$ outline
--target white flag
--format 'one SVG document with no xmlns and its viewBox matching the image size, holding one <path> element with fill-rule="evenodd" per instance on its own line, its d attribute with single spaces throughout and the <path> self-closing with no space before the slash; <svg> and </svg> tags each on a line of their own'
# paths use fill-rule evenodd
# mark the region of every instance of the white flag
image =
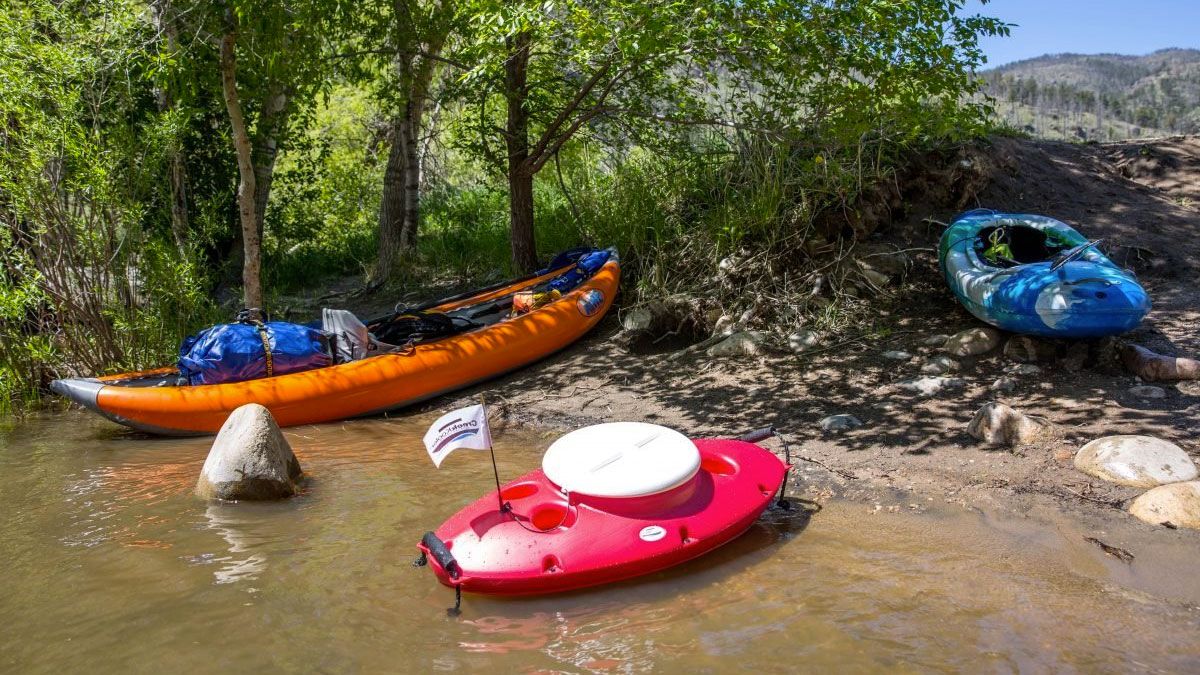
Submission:
<svg viewBox="0 0 1200 675">
<path fill-rule="evenodd" d="M 453 449 L 464 448 L 480 450 L 487 450 L 491 448 L 492 442 L 484 405 L 480 404 L 451 412 L 439 418 L 424 435 L 424 443 L 431 458 L 439 469 L 442 461 Z"/>
</svg>

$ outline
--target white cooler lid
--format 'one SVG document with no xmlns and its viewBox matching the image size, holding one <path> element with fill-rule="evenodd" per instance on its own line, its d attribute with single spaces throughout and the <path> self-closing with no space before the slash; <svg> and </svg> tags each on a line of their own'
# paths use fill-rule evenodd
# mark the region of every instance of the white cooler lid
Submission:
<svg viewBox="0 0 1200 675">
<path fill-rule="evenodd" d="M 632 422 L 596 424 L 573 431 L 556 440 L 545 453 L 542 465 L 545 475 L 558 486 L 571 492 L 600 497 L 637 497 L 660 493 L 681 485 L 696 475 L 700 466 L 700 456 L 695 444 L 681 433 L 660 425 Z"/>
</svg>

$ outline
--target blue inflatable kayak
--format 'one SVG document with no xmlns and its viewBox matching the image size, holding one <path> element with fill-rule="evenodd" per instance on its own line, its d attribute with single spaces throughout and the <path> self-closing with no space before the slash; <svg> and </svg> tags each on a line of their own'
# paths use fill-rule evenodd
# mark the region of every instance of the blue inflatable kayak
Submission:
<svg viewBox="0 0 1200 675">
<path fill-rule="evenodd" d="M 1048 217 L 978 209 L 958 215 L 944 233 L 939 246 L 939 263 L 948 284 L 962 304 L 976 317 L 999 328 L 1015 332 L 1057 338 L 1085 338 L 1115 335 L 1134 329 L 1150 309 L 1150 299 L 1132 274 L 1118 267 L 1097 249 L 1098 241 L 1090 241 L 1064 223 Z"/>
</svg>

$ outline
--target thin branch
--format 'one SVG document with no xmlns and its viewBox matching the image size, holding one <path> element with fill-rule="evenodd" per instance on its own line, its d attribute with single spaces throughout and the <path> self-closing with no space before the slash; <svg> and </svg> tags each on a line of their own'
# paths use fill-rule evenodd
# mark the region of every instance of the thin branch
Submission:
<svg viewBox="0 0 1200 675">
<path fill-rule="evenodd" d="M 447 64 L 463 70 L 471 70 L 472 67 L 462 62 L 423 50 L 416 51 L 396 49 L 387 49 L 381 48 L 340 53 L 327 57 L 326 60 L 334 60 L 357 57 L 367 55 L 397 55 L 407 53 L 422 57 L 426 59 Z"/>
<path fill-rule="evenodd" d="M 563 124 L 568 118 L 579 106 L 587 95 L 598 83 L 611 67 L 614 56 L 610 55 L 603 64 L 576 93 L 570 103 L 561 110 L 557 116 L 547 127 L 538 143 L 529 154 L 533 157 L 540 157 Z"/>
</svg>

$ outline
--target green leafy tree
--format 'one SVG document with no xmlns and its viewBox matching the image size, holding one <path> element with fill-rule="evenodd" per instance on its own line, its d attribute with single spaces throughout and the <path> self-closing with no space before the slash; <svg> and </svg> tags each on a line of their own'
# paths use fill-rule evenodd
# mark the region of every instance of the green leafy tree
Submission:
<svg viewBox="0 0 1200 675">
<path fill-rule="evenodd" d="M 237 210 L 240 227 L 243 297 L 246 307 L 265 306 L 261 278 L 261 241 L 276 161 L 296 120 L 310 116 L 316 96 L 331 85 L 334 51 L 350 23 L 348 12 L 354 9 L 337 0 L 229 0 L 225 2 L 184 2 L 174 7 L 197 40 L 180 45 L 180 62 L 204 87 L 219 86 L 226 111 L 238 168 Z M 215 76 L 209 67 L 216 52 Z"/>
<path fill-rule="evenodd" d="M 628 141 L 645 140 L 667 128 L 708 127 L 785 139 L 832 133 L 840 142 L 870 134 L 897 137 L 932 136 L 975 116 L 966 98 L 978 88 L 971 72 L 983 60 L 977 44 L 978 35 L 1003 33 L 1004 25 L 990 18 L 960 16 L 961 0 L 840 0 L 782 3 L 766 0 L 708 3 L 646 3 L 627 0 L 574 0 L 542 2 L 487 0 L 469 5 L 472 39 L 463 59 L 473 65 L 463 79 L 470 97 L 477 101 L 470 124 L 480 132 L 472 149 L 508 176 L 513 263 L 524 270 L 536 267 L 533 178 L 579 133 Z M 503 124 L 497 122 L 496 106 L 503 106 Z"/>
<path fill-rule="evenodd" d="M 379 244 L 374 280 L 377 285 L 385 282 L 393 275 L 397 259 L 413 250 L 419 230 L 422 171 L 428 147 L 423 138 L 432 131 L 426 129 L 425 117 L 432 99 L 434 79 L 443 60 L 442 50 L 458 28 L 455 4 L 449 0 L 392 0 L 374 29 L 367 34 L 383 46 L 377 50 L 386 57 L 384 75 L 378 82 L 379 97 L 387 110 L 388 132 L 391 143 L 385 167 L 382 192 L 378 216 Z"/>
</svg>

